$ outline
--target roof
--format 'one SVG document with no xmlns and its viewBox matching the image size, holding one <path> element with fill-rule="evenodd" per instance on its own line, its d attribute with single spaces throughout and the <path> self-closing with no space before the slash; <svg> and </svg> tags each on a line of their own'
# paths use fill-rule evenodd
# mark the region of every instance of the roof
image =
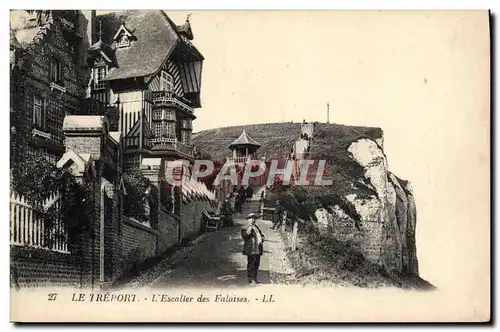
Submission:
<svg viewBox="0 0 500 332">
<path fill-rule="evenodd" d="M 230 150 L 231 149 L 236 146 L 249 146 L 260 147 L 261 145 L 247 134 L 245 130 L 243 130 L 242 134 L 235 140 L 229 145 Z"/>
<path fill-rule="evenodd" d="M 110 130 L 109 135 L 118 145 L 120 143 L 121 137 L 121 131 L 111 131 Z"/>
<path fill-rule="evenodd" d="M 174 49 L 180 40 L 178 33 L 173 25 L 171 20 L 167 18 L 165 13 L 160 10 L 149 11 L 135 10 L 128 10 L 123 12 L 106 14 L 97 16 L 97 20 L 102 22 L 103 41 L 113 48 L 115 43 L 112 39 L 123 23 L 136 38 L 131 47 L 115 48 L 115 54 L 118 67 L 110 69 L 105 80 L 112 80 L 136 77 L 148 76 L 157 72 Z"/>
</svg>

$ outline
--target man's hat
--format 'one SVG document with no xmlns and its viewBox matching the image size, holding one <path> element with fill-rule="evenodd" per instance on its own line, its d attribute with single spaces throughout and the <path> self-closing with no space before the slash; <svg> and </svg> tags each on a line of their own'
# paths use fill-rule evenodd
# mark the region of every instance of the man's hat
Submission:
<svg viewBox="0 0 500 332">
<path fill-rule="evenodd" d="M 255 213 L 251 213 L 247 215 L 246 219 L 253 219 L 253 218 L 257 219 L 257 215 Z"/>
</svg>

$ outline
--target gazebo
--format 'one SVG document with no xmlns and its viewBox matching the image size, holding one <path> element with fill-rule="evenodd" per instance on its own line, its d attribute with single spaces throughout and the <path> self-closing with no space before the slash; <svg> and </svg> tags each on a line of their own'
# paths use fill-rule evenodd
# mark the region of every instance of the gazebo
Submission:
<svg viewBox="0 0 500 332">
<path fill-rule="evenodd" d="M 229 145 L 229 148 L 232 152 L 232 158 L 228 158 L 236 163 L 246 163 L 248 159 L 253 159 L 257 150 L 258 150 L 261 145 L 247 134 L 245 130 L 243 130 L 242 134 L 235 140 Z"/>
</svg>

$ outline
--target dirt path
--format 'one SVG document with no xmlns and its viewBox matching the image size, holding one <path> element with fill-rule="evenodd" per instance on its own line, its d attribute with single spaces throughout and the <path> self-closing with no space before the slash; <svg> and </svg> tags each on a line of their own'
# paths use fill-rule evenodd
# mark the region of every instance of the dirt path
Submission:
<svg viewBox="0 0 500 332">
<path fill-rule="evenodd" d="M 251 212 L 257 213 L 259 208 L 259 201 L 251 201 L 246 203 L 241 214 L 234 215 L 235 227 L 225 228 L 219 231 L 208 234 L 200 241 L 181 259 L 163 271 L 150 285 L 143 285 L 150 288 L 189 287 L 235 287 L 248 286 L 246 274 L 246 256 L 241 254 L 243 241 L 240 234 L 240 228 L 246 224 L 245 216 Z M 286 260 L 283 243 L 278 233 L 270 229 L 271 222 L 266 220 L 257 222 L 266 236 L 259 275 L 259 281 L 263 284 L 284 283 L 292 276 L 294 272 Z"/>
</svg>

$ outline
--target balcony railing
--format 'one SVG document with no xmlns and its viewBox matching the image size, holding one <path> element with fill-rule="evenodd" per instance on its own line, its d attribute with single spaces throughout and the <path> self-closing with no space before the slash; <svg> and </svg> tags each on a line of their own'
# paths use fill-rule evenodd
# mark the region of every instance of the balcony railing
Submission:
<svg viewBox="0 0 500 332">
<path fill-rule="evenodd" d="M 51 90 L 55 89 L 60 91 L 62 93 L 66 93 L 66 88 L 63 86 L 55 82 L 51 82 L 50 84 L 50 88 Z"/>
<path fill-rule="evenodd" d="M 48 139 L 50 140 L 52 136 L 51 135 L 50 133 L 43 131 L 42 131 L 38 129 L 33 129 L 32 132 L 33 137 L 38 136 L 43 138 Z"/>
<path fill-rule="evenodd" d="M 180 141 L 176 141 L 176 150 L 187 155 L 192 156 L 193 154 L 193 148 L 187 145 Z"/>
<path fill-rule="evenodd" d="M 235 157 L 237 158 L 230 157 L 226 159 L 226 163 L 244 164 L 251 160 L 251 157 L 249 156 L 247 157 Z"/>
<path fill-rule="evenodd" d="M 145 140 L 143 144 L 143 148 L 151 149 L 156 151 L 158 150 L 162 150 L 177 151 L 184 154 L 189 156 L 193 156 L 193 147 L 189 146 L 174 138 L 163 137 L 159 138 L 154 138 Z M 139 136 L 134 136 L 132 137 L 125 137 L 123 140 L 124 147 L 130 149 L 138 149 L 140 145 L 140 140 Z"/>
<path fill-rule="evenodd" d="M 169 138 L 163 137 L 165 138 L 155 138 L 151 139 L 151 142 L 154 150 L 171 150 L 180 152 L 189 156 L 193 156 L 193 148 L 189 146 L 174 138 Z"/>
<path fill-rule="evenodd" d="M 162 103 L 169 104 L 179 107 L 191 113 L 193 112 L 193 108 L 188 105 L 183 101 L 182 102 L 181 98 L 184 99 L 184 98 L 177 96 L 172 92 L 168 91 L 153 91 L 152 94 L 152 102 L 156 104 Z"/>
<path fill-rule="evenodd" d="M 178 141 L 174 138 L 169 138 L 163 137 L 161 138 L 152 138 L 151 141 L 153 145 L 172 145 L 174 148 L 175 146 L 175 142 Z"/>
<path fill-rule="evenodd" d="M 63 25 L 71 29 L 74 29 L 75 27 L 75 25 L 71 22 L 65 19 L 66 18 L 61 18 L 61 23 L 63 23 Z"/>
</svg>

